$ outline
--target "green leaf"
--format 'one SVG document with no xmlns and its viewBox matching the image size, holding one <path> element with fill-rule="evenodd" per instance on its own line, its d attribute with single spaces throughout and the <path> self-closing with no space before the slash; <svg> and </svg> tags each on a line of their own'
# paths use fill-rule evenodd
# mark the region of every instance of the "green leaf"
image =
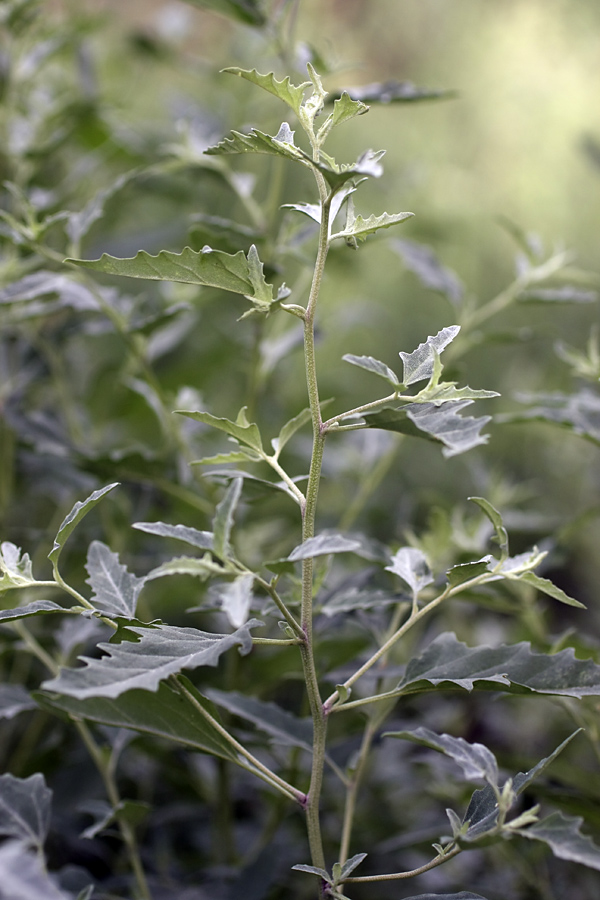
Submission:
<svg viewBox="0 0 600 900">
<path fill-rule="evenodd" d="M 248 423 L 245 417 L 245 406 L 239 413 L 235 423 L 225 418 L 219 418 L 205 412 L 197 411 L 175 410 L 176 413 L 211 426 L 212 427 L 225 432 L 233 437 L 241 443 L 250 446 L 260 454 L 265 455 L 258 426 L 254 423 Z"/>
<path fill-rule="evenodd" d="M 383 378 L 395 388 L 401 388 L 400 382 L 396 374 L 384 363 L 370 356 L 357 356 L 350 354 L 346 354 L 341 358 L 346 362 L 371 372 Z"/>
<path fill-rule="evenodd" d="M 460 305 L 464 295 L 464 287 L 454 272 L 442 265 L 430 247 L 405 239 L 393 239 L 391 243 L 392 248 L 400 254 L 407 269 L 415 274 L 424 287 L 442 294 L 455 306 Z"/>
<path fill-rule="evenodd" d="M 404 676 L 396 689 L 399 694 L 419 692 L 448 683 L 469 691 L 479 686 L 488 690 L 492 683 L 495 690 L 517 693 L 537 693 L 573 697 L 596 696 L 600 694 L 600 666 L 590 660 L 577 660 L 571 648 L 549 655 L 531 652 L 531 644 L 525 642 L 493 648 L 488 646 L 470 648 L 451 633 L 444 633 L 435 639 L 422 654 L 409 662 Z"/>
<path fill-rule="evenodd" d="M 497 760 L 492 752 L 482 744 L 468 742 L 462 738 L 456 738 L 447 734 L 438 735 L 426 727 L 419 727 L 415 729 L 386 733 L 382 736 L 408 740 L 439 751 L 454 760 L 462 768 L 466 780 L 478 780 L 482 778 L 491 785 L 497 785 L 499 777 Z"/>
<path fill-rule="evenodd" d="M 489 436 L 480 434 L 481 429 L 492 417 L 462 417 L 458 412 L 473 401 L 467 400 L 449 401 L 439 408 L 433 403 L 415 404 L 411 407 L 387 408 L 363 416 L 367 427 L 393 431 L 432 440 L 444 444 L 443 455 L 449 457 L 462 453 L 476 446 L 487 443 Z"/>
<path fill-rule="evenodd" d="M 21 548 L 10 542 L 1 542 L 0 547 L 0 593 L 4 591 L 33 585 L 37 582 L 33 575 L 30 557 L 27 553 L 22 553 Z"/>
<path fill-rule="evenodd" d="M 344 91 L 334 102 L 332 113 L 328 115 L 323 124 L 319 129 L 317 135 L 317 141 L 322 144 L 332 129 L 352 119 L 369 111 L 369 107 L 364 103 L 360 101 L 351 99 L 348 93 Z"/>
<path fill-rule="evenodd" d="M 349 859 L 341 866 L 340 877 L 340 881 L 348 877 L 364 860 L 367 856 L 367 853 L 359 853 Z"/>
<path fill-rule="evenodd" d="M 426 586 L 432 583 L 434 578 L 425 555 L 421 550 L 411 547 L 403 547 L 396 552 L 392 558 L 391 565 L 384 567 L 389 571 L 397 575 L 409 585 L 414 597 Z"/>
<path fill-rule="evenodd" d="M 52 562 L 55 571 L 63 546 L 68 538 L 77 525 L 98 502 L 109 492 L 118 486 L 118 482 L 109 485 L 94 492 L 84 501 L 77 502 L 62 522 L 54 542 L 53 548 L 47 558 Z"/>
<path fill-rule="evenodd" d="M 43 775 L 38 773 L 24 779 L 8 774 L 0 775 L 0 835 L 21 841 L 30 847 L 41 850 L 49 830 L 52 791 L 47 787 Z"/>
<path fill-rule="evenodd" d="M 397 604 L 403 600 L 407 602 L 406 598 L 400 598 L 396 595 L 379 590 L 362 590 L 351 587 L 345 590 L 341 590 L 328 599 L 321 608 L 320 612 L 329 617 L 346 612 L 381 608 Z"/>
<path fill-rule="evenodd" d="M 220 600 L 222 609 L 225 613 L 232 627 L 239 628 L 246 622 L 253 599 L 252 589 L 254 577 L 251 573 L 237 576 L 233 581 L 220 586 L 218 590 L 218 596 Z"/>
<path fill-rule="evenodd" d="M 227 570 L 218 563 L 213 560 L 208 552 L 202 558 L 190 557 L 184 557 L 174 558 L 160 565 L 149 572 L 145 577 L 145 581 L 148 581 L 167 576 L 176 575 L 189 575 L 205 580 L 210 577 L 228 574 Z"/>
<path fill-rule="evenodd" d="M 233 714 L 251 722 L 274 739 L 276 743 L 299 747 L 312 753 L 313 741 L 313 733 L 312 718 L 298 718 L 275 704 L 271 702 L 267 702 L 235 692 L 227 692 L 210 688 L 206 690 L 207 696 L 216 704 Z"/>
<path fill-rule="evenodd" d="M 495 563 L 496 561 L 490 554 L 479 560 L 454 566 L 446 573 L 450 587 L 456 587 L 489 572 L 490 568 L 490 563 Z"/>
<path fill-rule="evenodd" d="M 253 153 L 272 155 L 299 162 L 309 168 L 317 167 L 311 158 L 300 148 L 295 145 L 294 138 L 295 132 L 291 130 L 288 123 L 283 122 L 276 136 L 271 136 L 253 127 L 247 134 L 232 130 L 231 136 L 225 138 L 216 145 L 207 148 L 204 152 L 208 155 L 223 155 Z"/>
<path fill-rule="evenodd" d="M 139 636 L 139 641 L 124 640 L 121 644 L 101 643 L 97 647 L 107 654 L 99 658 L 79 657 L 86 664 L 78 669 L 63 668 L 58 676 L 43 683 L 42 688 L 47 691 L 83 699 L 90 697 L 105 697 L 114 698 L 134 689 L 156 692 L 159 682 L 184 669 L 190 669 L 202 666 L 216 666 L 222 654 L 234 646 L 239 645 L 241 654 L 247 654 L 252 648 L 250 629 L 262 623 L 253 619 L 231 634 L 211 634 L 192 628 L 162 625 L 149 628 L 129 626 L 125 630 Z"/>
<path fill-rule="evenodd" d="M 118 555 L 100 541 L 93 541 L 88 550 L 86 568 L 90 577 L 87 581 L 94 591 L 91 601 L 97 610 L 105 615 L 113 617 L 118 616 L 134 619 L 138 596 L 144 584 L 145 578 L 139 578 L 128 571 L 126 566 L 120 564 Z"/>
<path fill-rule="evenodd" d="M 360 241 L 365 240 L 368 235 L 400 223 L 415 215 L 409 211 L 396 214 L 383 213 L 380 217 L 373 214 L 366 220 L 361 215 L 354 217 L 351 223 L 347 223 L 343 231 L 336 233 L 331 236 L 331 240 L 356 238 Z"/>
<path fill-rule="evenodd" d="M 25 605 L 11 609 L 0 611 L 0 622 L 14 621 L 33 616 L 57 613 L 68 614 L 75 614 L 76 610 L 63 607 L 51 601 L 42 600 L 40 601 L 34 601 Z"/>
<path fill-rule="evenodd" d="M 244 24 L 256 27 L 263 27 L 267 22 L 261 4 L 256 0 L 183 0 L 188 4 L 202 9 L 206 9 L 227 17 Z"/>
<path fill-rule="evenodd" d="M 306 424 L 311 421 L 312 414 L 310 408 L 305 408 L 296 416 L 287 422 L 282 428 L 277 438 L 274 438 L 271 442 L 277 458 L 285 445 L 296 432 Z"/>
<path fill-rule="evenodd" d="M 430 383 L 415 396 L 404 398 L 412 403 L 432 402 L 437 406 L 450 401 L 488 399 L 501 396 L 498 392 L 478 389 L 473 389 L 468 386 L 457 388 L 456 383 L 450 382 L 445 382 L 440 384 Z"/>
<path fill-rule="evenodd" d="M 519 581 L 527 583 L 541 592 L 567 605 L 579 608 L 587 608 L 584 604 L 569 596 L 560 588 L 547 579 L 539 576 L 532 572 L 526 572 L 519 577 Z"/>
<path fill-rule="evenodd" d="M 347 538 L 339 534 L 326 533 L 309 538 L 299 545 L 291 552 L 287 558 L 290 561 L 294 562 L 319 556 L 347 552 L 356 552 L 361 550 L 361 545 L 359 541 Z"/>
<path fill-rule="evenodd" d="M 191 461 L 190 465 L 218 465 L 245 462 L 259 462 L 264 458 L 255 451 L 247 447 L 240 447 L 238 450 L 227 453 L 222 453 L 196 460 Z"/>
<path fill-rule="evenodd" d="M 187 543 L 200 549 L 209 550 L 213 550 L 213 534 L 210 532 L 202 531 L 183 525 L 171 525 L 160 522 L 140 522 L 132 524 L 132 527 L 143 532 L 186 542 Z"/>
<path fill-rule="evenodd" d="M 403 384 L 408 385 L 430 378 L 433 374 L 435 360 L 459 333 L 460 327 L 459 325 L 445 327 L 433 336 L 429 336 L 425 342 L 421 343 L 417 349 L 411 353 L 401 352 L 399 354 L 403 362 L 404 369 Z"/>
<path fill-rule="evenodd" d="M 232 255 L 206 246 L 198 252 L 187 247 L 180 253 L 165 251 L 153 256 L 142 250 L 133 258 L 116 258 L 104 253 L 99 260 L 84 260 L 70 259 L 65 261 L 78 266 L 118 276 L 203 285 L 242 294 L 262 307 L 266 303 L 271 304 L 273 297 L 273 287 L 266 283 L 259 267 L 256 249 L 252 245 L 247 257 L 242 250 Z"/>
<path fill-rule="evenodd" d="M 112 699 L 105 697 L 91 697 L 83 700 L 54 693 L 45 693 L 41 695 L 46 704 L 82 718 L 112 726 L 127 728 L 152 734 L 237 763 L 238 755 L 231 745 L 205 718 L 194 703 L 168 683 L 162 682 L 155 693 L 144 690 L 135 689 Z M 183 676 L 179 676 L 184 682 L 187 689 L 193 696 L 197 705 L 204 709 L 220 724 L 220 717 L 214 704 L 200 694 L 194 686 Z"/>
<path fill-rule="evenodd" d="M 300 871 L 310 874 L 316 875 L 325 881 L 326 883 L 331 884 L 332 882 L 331 876 L 323 869 L 309 865 L 301 864 L 297 864 L 291 867 L 293 870 Z"/>
<path fill-rule="evenodd" d="M 594 843 L 590 837 L 581 833 L 580 829 L 583 822 L 583 818 L 567 816 L 561 812 L 556 812 L 527 828 L 515 830 L 517 834 L 527 839 L 540 841 L 548 845 L 556 857 L 578 863 L 600 871 L 600 848 Z"/>
<path fill-rule="evenodd" d="M 214 554 L 222 559 L 228 559 L 232 553 L 230 538 L 233 523 L 233 519 L 242 490 L 242 479 L 234 478 L 221 501 L 217 506 L 213 522 L 214 544 Z"/>
<path fill-rule="evenodd" d="M 479 506 L 491 523 L 494 528 L 497 542 L 500 548 L 501 554 L 501 560 L 507 559 L 509 548 L 509 543 L 508 534 L 504 526 L 501 514 L 491 503 L 484 498 L 474 496 L 467 498 Z"/>
<path fill-rule="evenodd" d="M 279 82 L 275 77 L 274 72 L 263 75 L 259 74 L 256 69 L 246 70 L 235 67 L 226 67 L 222 72 L 236 75 L 253 83 L 277 97 L 285 103 L 298 115 L 306 89 L 311 85 L 309 81 L 296 85 L 292 84 L 288 76 Z"/>
</svg>

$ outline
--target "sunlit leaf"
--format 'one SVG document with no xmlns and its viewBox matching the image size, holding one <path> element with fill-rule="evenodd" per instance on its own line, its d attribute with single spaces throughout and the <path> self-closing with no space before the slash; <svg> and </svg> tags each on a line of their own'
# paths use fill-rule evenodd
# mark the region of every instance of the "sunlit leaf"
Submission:
<svg viewBox="0 0 600 900">
<path fill-rule="evenodd" d="M 343 360 L 353 365 L 371 372 L 383 378 L 395 388 L 400 387 L 400 383 L 396 374 L 383 362 L 370 356 L 357 356 L 350 354 L 344 354 Z"/>
<path fill-rule="evenodd" d="M 433 403 L 415 404 L 411 407 L 407 406 L 398 409 L 386 408 L 374 413 L 365 414 L 364 419 L 367 427 L 388 430 L 429 439 L 444 444 L 443 455 L 449 457 L 459 454 L 487 442 L 489 436 L 480 434 L 481 428 L 490 421 L 490 417 L 463 417 L 458 413 L 473 401 L 467 400 L 461 401 L 450 401 L 441 406 L 437 406 Z"/>
<path fill-rule="evenodd" d="M 391 565 L 386 566 L 386 570 L 396 574 L 408 584 L 415 597 L 426 586 L 433 582 L 434 578 L 424 553 L 417 548 L 409 547 L 402 547 L 392 556 Z"/>
<path fill-rule="evenodd" d="M 355 552 L 360 551 L 361 545 L 359 541 L 345 537 L 338 534 L 322 534 L 306 540 L 292 551 L 286 559 L 293 562 L 319 556 L 347 552 Z"/>
<path fill-rule="evenodd" d="M 367 85 L 348 88 L 349 95 L 365 103 L 379 103 L 383 104 L 396 103 L 408 103 L 456 97 L 456 92 L 452 90 L 435 90 L 417 87 L 409 81 L 390 80 L 383 83 L 372 83 Z"/>
<path fill-rule="evenodd" d="M 188 575 L 205 580 L 211 577 L 221 575 L 227 574 L 227 570 L 217 562 L 207 553 L 202 558 L 192 557 L 182 557 L 174 558 L 152 569 L 145 577 L 145 581 L 149 581 L 168 576 L 177 575 Z"/>
</svg>

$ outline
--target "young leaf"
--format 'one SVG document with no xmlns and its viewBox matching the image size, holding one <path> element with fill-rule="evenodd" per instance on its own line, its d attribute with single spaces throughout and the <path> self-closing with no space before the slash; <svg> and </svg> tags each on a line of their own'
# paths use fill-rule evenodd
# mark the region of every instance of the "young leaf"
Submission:
<svg viewBox="0 0 600 900">
<path fill-rule="evenodd" d="M 340 875 L 340 880 L 347 878 L 364 860 L 368 855 L 365 853 L 359 853 L 350 858 L 342 865 Z"/>
<path fill-rule="evenodd" d="M 22 841 L 28 846 L 41 850 L 48 833 L 52 792 L 46 785 L 43 774 L 37 773 L 25 779 L 18 778 L 10 774 L 0 775 L 0 835 Z"/>
<path fill-rule="evenodd" d="M 579 608 L 587 608 L 584 604 L 566 594 L 562 589 L 555 585 L 548 579 L 539 576 L 532 572 L 527 572 L 519 576 L 518 580 L 527 583 L 541 592 L 567 605 Z"/>
<path fill-rule="evenodd" d="M 391 243 L 392 248 L 398 252 L 402 258 L 407 269 L 416 275 L 424 287 L 442 294 L 456 307 L 460 304 L 464 295 L 464 287 L 454 272 L 441 264 L 430 247 L 405 239 L 393 239 Z"/>
<path fill-rule="evenodd" d="M 555 812 L 527 828 L 514 830 L 517 834 L 528 839 L 540 841 L 548 845 L 556 857 L 579 863 L 600 871 L 600 849 L 589 836 L 582 834 L 580 829 L 584 819 L 577 817 L 568 816 L 560 812 Z"/>
<path fill-rule="evenodd" d="M 89 547 L 86 568 L 90 577 L 87 581 L 94 591 L 91 601 L 97 610 L 105 615 L 113 617 L 118 616 L 131 619 L 135 618 L 135 611 L 139 594 L 144 584 L 144 578 L 139 578 L 127 570 L 126 566 L 120 564 L 118 555 L 100 541 L 93 541 Z"/>
<path fill-rule="evenodd" d="M 312 752 L 313 734 L 313 727 L 311 718 L 299 718 L 295 716 L 271 702 L 267 702 L 235 692 L 226 692 L 216 689 L 210 688 L 206 690 L 207 696 L 215 703 L 235 715 L 250 721 L 273 738 L 275 742 L 291 746 L 296 746 Z"/>
<path fill-rule="evenodd" d="M 155 693 L 144 690 L 133 690 L 111 699 L 107 697 L 90 697 L 84 700 L 54 693 L 40 694 L 44 704 L 73 714 L 81 718 L 121 728 L 127 728 L 152 734 L 237 763 L 238 755 L 231 745 L 207 720 L 198 709 L 198 705 L 206 710 L 216 722 L 220 721 L 218 711 L 212 702 L 201 695 L 188 680 L 181 676 L 187 689 L 194 697 L 196 705 L 168 683 L 162 682 Z"/>
<path fill-rule="evenodd" d="M 508 534 L 502 520 L 502 516 L 499 512 L 490 502 L 483 498 L 473 496 L 468 499 L 477 504 L 489 520 L 494 528 L 496 535 L 496 540 L 500 548 L 501 554 L 501 560 L 506 559 L 509 551 Z"/>
<path fill-rule="evenodd" d="M 44 690 L 82 699 L 90 697 L 104 697 L 115 698 L 126 692 L 137 688 L 148 691 L 156 691 L 160 682 L 169 676 L 182 670 L 206 666 L 216 666 L 222 654 L 232 647 L 238 645 L 242 654 L 248 653 L 252 647 L 250 629 L 262 623 L 253 619 L 229 635 L 208 633 L 192 628 L 162 625 L 151 628 L 129 626 L 127 630 L 141 637 L 136 643 L 126 640 L 119 644 L 102 643 L 97 646 L 107 654 L 99 659 L 79 657 L 86 664 L 78 669 L 63 668 L 58 676 L 42 684 Z"/>
<path fill-rule="evenodd" d="M 32 564 L 29 555 L 22 552 L 20 548 L 10 542 L 1 542 L 0 547 L 0 592 L 12 589 L 16 589 L 32 585 L 36 583 L 32 570 Z"/>
<path fill-rule="evenodd" d="M 264 454 L 262 443 L 258 426 L 254 423 L 249 423 L 245 417 L 245 408 L 242 407 L 235 423 L 225 418 L 219 418 L 205 412 L 196 411 L 176 410 L 176 413 L 211 426 L 212 427 L 225 432 L 233 437 L 238 441 L 251 447 L 260 454 Z"/>
<path fill-rule="evenodd" d="M 143 532 L 182 541 L 203 550 L 213 550 L 213 534 L 210 532 L 202 531 L 183 525 L 171 525 L 160 522 L 139 522 L 133 524 L 132 527 Z"/>
<path fill-rule="evenodd" d="M 232 553 L 230 541 L 230 536 L 233 525 L 233 517 L 241 494 L 242 484 L 242 479 L 234 478 L 221 501 L 217 506 L 213 522 L 214 544 L 214 554 L 222 559 L 227 559 Z"/>
<path fill-rule="evenodd" d="M 369 107 L 360 101 L 351 99 L 348 93 L 344 91 L 334 102 L 332 113 L 329 114 L 319 129 L 317 135 L 317 140 L 320 146 L 325 140 L 333 128 L 369 111 Z"/>
<path fill-rule="evenodd" d="M 462 738 L 458 738 L 445 734 L 439 735 L 424 726 L 415 729 L 395 732 L 387 732 L 383 736 L 403 739 L 412 741 L 439 751 L 453 759 L 462 769 L 467 780 L 478 780 L 482 778 L 491 785 L 497 785 L 499 777 L 497 760 L 492 752 L 482 744 L 468 742 Z"/>
<path fill-rule="evenodd" d="M 285 445 L 296 432 L 306 424 L 311 421 L 311 412 L 310 408 L 305 408 L 296 416 L 287 422 L 282 428 L 277 438 L 274 438 L 271 442 L 277 458 Z"/>
<path fill-rule="evenodd" d="M 442 328 L 435 336 L 429 336 L 426 342 L 420 344 L 416 350 L 410 353 L 403 352 L 399 353 L 404 365 L 403 384 L 409 385 L 432 377 L 436 353 L 438 357 L 457 335 L 461 329 L 459 325 Z"/>
<path fill-rule="evenodd" d="M 392 559 L 390 566 L 386 566 L 386 570 L 398 575 L 411 589 L 415 598 L 422 588 L 433 582 L 434 578 L 424 553 L 419 549 L 411 547 L 403 547 L 396 552 Z"/>
<path fill-rule="evenodd" d="M 361 545 L 359 541 L 347 538 L 342 535 L 328 533 L 309 538 L 299 545 L 291 552 L 287 558 L 290 561 L 294 562 L 319 556 L 347 552 L 356 552 L 361 550 Z"/>
<path fill-rule="evenodd" d="M 278 82 L 273 73 L 263 75 L 259 74 L 256 69 L 250 70 L 244 70 L 237 67 L 226 67 L 222 72 L 236 75 L 253 83 L 277 97 L 285 103 L 298 115 L 303 100 L 306 88 L 310 86 L 310 81 L 304 82 L 299 85 L 292 85 L 289 76 Z"/>
<path fill-rule="evenodd" d="M 401 388 L 400 382 L 396 374 L 384 363 L 370 356 L 356 356 L 351 354 L 347 354 L 342 357 L 342 360 L 371 372 L 383 378 L 395 388 Z"/>
<path fill-rule="evenodd" d="M 117 483 L 113 483 L 92 493 L 85 501 L 77 502 L 63 521 L 56 536 L 52 550 L 47 558 L 52 562 L 55 571 L 57 566 L 59 557 L 66 541 L 77 525 L 98 502 L 109 492 L 119 485 Z"/>
<path fill-rule="evenodd" d="M 365 240 L 368 235 L 400 223 L 415 215 L 409 211 L 396 214 L 383 213 L 380 217 L 373 214 L 366 219 L 359 215 L 346 225 L 343 231 L 331 235 L 330 240 L 343 239 L 347 240 L 354 238 L 360 241 Z"/>
<path fill-rule="evenodd" d="M 222 610 L 226 615 L 232 627 L 237 628 L 242 626 L 247 620 L 253 597 L 252 590 L 254 578 L 252 574 L 238 576 L 233 581 L 220 586 L 218 590 Z"/>
<path fill-rule="evenodd" d="M 297 864 L 291 867 L 293 870 L 300 871 L 310 874 L 316 875 L 325 881 L 326 883 L 331 884 L 332 880 L 329 874 L 323 869 L 309 865 L 301 864 Z"/>
</svg>

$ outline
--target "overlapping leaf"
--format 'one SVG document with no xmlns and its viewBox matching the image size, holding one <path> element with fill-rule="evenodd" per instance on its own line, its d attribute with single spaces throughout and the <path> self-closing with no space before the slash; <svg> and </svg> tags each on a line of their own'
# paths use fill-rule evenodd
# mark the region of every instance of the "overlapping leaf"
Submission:
<svg viewBox="0 0 600 900">
<path fill-rule="evenodd" d="M 308 718 L 301 719 L 271 702 L 267 702 L 235 692 L 227 692 L 211 688 L 206 690 L 207 695 L 214 703 L 234 714 L 255 724 L 258 728 L 271 736 L 276 742 L 299 747 L 312 752 L 313 731 L 312 720 Z"/>
<path fill-rule="evenodd" d="M 90 577 L 88 581 L 94 592 L 91 601 L 97 610 L 108 616 L 120 616 L 126 618 L 134 618 L 139 594 L 144 584 L 144 578 L 140 578 L 129 572 L 125 566 L 120 564 L 118 555 L 100 541 L 93 541 L 88 550 L 86 567 Z"/>
<path fill-rule="evenodd" d="M 226 67 L 222 72 L 232 74 L 251 82 L 277 97 L 285 103 L 298 115 L 306 90 L 310 85 L 309 81 L 296 85 L 292 84 L 288 76 L 280 81 L 276 79 L 274 73 L 260 74 L 256 69 L 246 70 L 236 67 Z"/>
<path fill-rule="evenodd" d="M 440 406 L 433 403 L 425 403 L 397 408 L 384 408 L 378 412 L 365 414 L 364 419 L 367 427 L 393 431 L 413 436 L 423 437 L 443 444 L 443 455 L 449 457 L 465 452 L 477 446 L 487 443 L 489 436 L 480 434 L 481 430 L 490 420 L 490 416 L 476 417 L 465 417 L 460 415 L 461 410 L 474 401 L 468 400 L 449 401 Z"/>
</svg>

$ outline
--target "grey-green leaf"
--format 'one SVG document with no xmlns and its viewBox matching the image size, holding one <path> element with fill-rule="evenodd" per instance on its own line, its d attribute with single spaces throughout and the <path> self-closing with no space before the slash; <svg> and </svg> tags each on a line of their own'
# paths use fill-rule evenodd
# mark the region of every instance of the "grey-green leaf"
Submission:
<svg viewBox="0 0 600 900">
<path fill-rule="evenodd" d="M 22 841 L 32 847 L 41 848 L 48 833 L 52 792 L 46 785 L 43 774 L 38 773 L 24 779 L 8 774 L 0 775 L 0 835 Z"/>
<path fill-rule="evenodd" d="M 432 403 L 416 404 L 398 408 L 385 408 L 377 412 L 363 415 L 367 427 L 393 431 L 427 439 L 443 444 L 443 456 L 449 457 L 462 453 L 487 442 L 489 436 L 480 434 L 482 427 L 490 421 L 490 416 L 476 417 L 464 417 L 459 414 L 461 410 L 473 402 L 469 400 L 449 401 L 440 407 Z"/>
<path fill-rule="evenodd" d="M 579 863 L 600 871 L 600 848 L 594 843 L 590 837 L 582 833 L 580 829 L 584 819 L 577 817 L 568 816 L 560 812 L 555 812 L 527 828 L 515 830 L 520 835 L 528 839 L 540 841 L 548 845 L 556 857 Z"/>
<path fill-rule="evenodd" d="M 316 536 L 308 539 L 294 549 L 286 559 L 293 562 L 318 556 L 347 552 L 356 552 L 361 550 L 361 545 L 359 541 L 342 536 L 344 535 L 327 533 Z"/>
<path fill-rule="evenodd" d="M 457 738 L 447 734 L 438 735 L 426 727 L 419 727 L 412 730 L 406 730 L 386 733 L 384 736 L 409 740 L 439 751 L 453 759 L 462 769 L 467 780 L 478 780 L 482 778 L 490 785 L 497 785 L 499 776 L 497 760 L 492 752 L 482 744 L 468 742 L 462 738 Z"/>
<path fill-rule="evenodd" d="M 548 579 L 539 576 L 532 572 L 527 572 L 520 576 L 518 580 L 527 583 L 541 592 L 567 605 L 579 608 L 586 608 L 584 604 L 569 596 L 560 588 L 554 584 Z"/>
<path fill-rule="evenodd" d="M 501 551 L 501 559 L 506 559 L 509 551 L 509 543 L 508 534 L 504 526 L 501 514 L 489 501 L 484 498 L 472 496 L 468 499 L 477 504 L 484 513 L 494 527 L 497 542 Z"/>
<path fill-rule="evenodd" d="M 303 101 L 305 91 L 310 85 L 309 81 L 296 85 L 292 84 L 289 77 L 278 81 L 273 73 L 262 75 L 256 69 L 246 70 L 235 67 L 227 67 L 221 71 L 235 75 L 251 82 L 277 97 L 285 103 L 297 114 Z"/>
<path fill-rule="evenodd" d="M 200 549 L 207 550 L 213 550 L 213 536 L 211 532 L 201 531 L 191 527 L 182 525 L 172 525 L 161 522 L 135 522 L 132 527 L 143 532 L 159 536 L 183 541 Z"/>
<path fill-rule="evenodd" d="M 559 393 L 531 395 L 523 394 L 517 395 L 517 399 L 523 403 L 536 403 L 540 404 L 522 412 L 503 415 L 498 417 L 498 421 L 510 423 L 528 421 L 534 419 L 548 422 L 566 427 L 576 434 L 600 445 L 600 397 L 588 388 L 583 388 L 576 393 L 571 395 Z"/>
<path fill-rule="evenodd" d="M 257 27 L 261 27 L 265 25 L 267 21 L 260 3 L 256 0 L 183 0 L 190 5 L 209 10 L 247 25 Z"/>
<path fill-rule="evenodd" d="M 255 577 L 251 574 L 245 574 L 237 577 L 231 582 L 225 583 L 219 587 L 218 592 L 222 610 L 226 615 L 232 627 L 237 628 L 246 623 L 253 598 L 252 588 Z"/>
<path fill-rule="evenodd" d="M 27 553 L 22 553 L 21 548 L 10 542 L 1 542 L 0 547 L 0 592 L 11 589 L 16 589 L 35 584 L 30 557 Z"/>
<path fill-rule="evenodd" d="M 238 644 L 242 654 L 248 653 L 252 647 L 250 629 L 260 624 L 257 620 L 251 620 L 231 634 L 213 634 L 190 628 L 164 625 L 148 628 L 130 626 L 127 630 L 140 636 L 136 643 L 126 640 L 119 644 L 102 643 L 97 646 L 106 654 L 99 659 L 79 657 L 86 664 L 78 669 L 63 668 L 57 677 L 42 684 L 44 690 L 82 699 L 90 697 L 117 697 L 129 690 L 138 689 L 156 691 L 160 681 L 185 669 L 217 665 L 221 655 Z"/>
<path fill-rule="evenodd" d="M 214 554 L 222 559 L 228 559 L 232 553 L 230 538 L 235 511 L 241 495 L 242 483 L 242 478 L 234 478 L 217 507 L 213 521 L 214 549 Z"/>
<path fill-rule="evenodd" d="M 389 214 L 386 212 L 379 216 L 373 214 L 366 219 L 359 215 L 340 232 L 336 233 L 331 236 L 331 240 L 355 238 L 362 242 L 369 234 L 372 234 L 382 229 L 386 229 L 402 222 L 409 218 L 413 217 L 415 213 L 407 212 L 403 212 L 396 214 Z"/>
<path fill-rule="evenodd" d="M 0 611 L 0 622 L 14 621 L 33 616 L 58 613 L 65 614 L 75 614 L 72 609 L 63 607 L 51 601 L 42 600 L 38 601 L 34 601 L 25 605 L 10 609 Z"/>
<path fill-rule="evenodd" d="M 0 719 L 12 719 L 21 712 L 36 709 L 37 705 L 27 690 L 19 684 L 7 683 L 5 684 L 0 684 Z"/>
<path fill-rule="evenodd" d="M 64 544 L 77 525 L 98 502 L 108 493 L 118 486 L 118 483 L 113 483 L 92 493 L 85 501 L 77 502 L 62 522 L 54 542 L 53 548 L 48 557 L 55 569 Z"/>
<path fill-rule="evenodd" d="M 0 848 L 0 870 L 2 874 L 2 882 L 0 888 L 0 897 L 4 900 L 41 900 L 73 900 L 73 895 L 59 889 L 49 875 L 39 852 L 29 851 L 22 842 L 17 840 L 8 840 Z"/>
<path fill-rule="evenodd" d="M 117 616 L 134 619 L 138 596 L 144 584 L 144 578 L 140 578 L 129 572 L 125 565 L 120 564 L 118 555 L 102 542 L 94 540 L 89 547 L 86 568 L 90 577 L 87 581 L 94 591 L 91 601 L 97 610 L 107 616 Z"/>
<path fill-rule="evenodd" d="M 230 435 L 240 442 L 251 447 L 259 453 L 263 453 L 262 443 L 258 426 L 254 423 L 249 423 L 240 420 L 241 410 L 236 422 L 223 418 L 216 417 L 206 412 L 196 411 L 176 410 L 177 413 L 184 416 L 211 426 Z"/>
<path fill-rule="evenodd" d="M 400 387 L 400 382 L 395 372 L 384 363 L 370 356 L 357 356 L 350 354 L 346 354 L 341 358 L 345 361 L 360 368 L 364 369 L 377 375 L 384 379 L 395 388 Z"/>
<path fill-rule="evenodd" d="M 276 454 L 278 456 L 285 445 L 296 432 L 306 424 L 311 421 L 311 410 L 307 407 L 296 416 L 287 422 L 282 428 L 277 438 L 273 439 L 271 443 Z"/>
<path fill-rule="evenodd" d="M 458 306 L 462 300 L 464 293 L 464 287 L 454 272 L 448 269 L 442 265 L 430 247 L 405 239 L 395 239 L 391 241 L 391 245 L 401 256 L 407 269 L 414 273 L 426 288 L 444 294 L 453 305 Z"/>
<path fill-rule="evenodd" d="M 459 325 L 445 327 L 433 336 L 429 336 L 425 342 L 421 343 L 417 349 L 410 353 L 399 352 L 404 365 L 403 384 L 408 385 L 430 378 L 434 370 L 435 356 L 441 354 L 451 341 L 456 337 L 460 330 Z"/>
<path fill-rule="evenodd" d="M 425 555 L 420 549 L 411 547 L 403 547 L 396 552 L 392 558 L 391 565 L 386 566 L 386 570 L 396 574 L 408 584 L 415 596 L 426 586 L 433 582 L 434 578 Z"/>
<path fill-rule="evenodd" d="M 267 702 L 235 692 L 227 692 L 211 688 L 206 690 L 207 696 L 217 705 L 226 709 L 231 713 L 252 722 L 261 730 L 267 733 L 278 743 L 299 747 L 312 752 L 313 731 L 312 720 L 308 718 L 299 718 L 271 702 Z"/>
</svg>

